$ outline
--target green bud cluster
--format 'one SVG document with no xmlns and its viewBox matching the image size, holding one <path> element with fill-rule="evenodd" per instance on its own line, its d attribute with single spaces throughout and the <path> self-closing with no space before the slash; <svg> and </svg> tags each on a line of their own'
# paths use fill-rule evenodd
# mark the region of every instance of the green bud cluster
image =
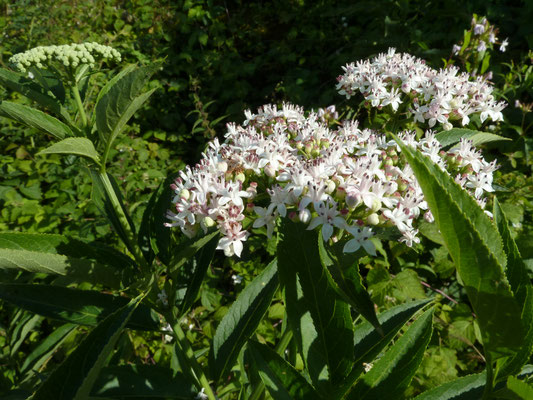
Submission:
<svg viewBox="0 0 533 400">
<path fill-rule="evenodd" d="M 96 61 L 102 59 L 120 61 L 122 56 L 118 51 L 109 46 L 102 45 L 94 42 L 65 45 L 39 46 L 31 49 L 24 52 L 13 55 L 9 60 L 20 72 L 24 73 L 29 68 L 33 66 L 41 69 L 46 68 L 52 63 L 56 62 L 66 67 L 76 68 L 80 65 L 86 64 L 93 68 Z"/>
</svg>

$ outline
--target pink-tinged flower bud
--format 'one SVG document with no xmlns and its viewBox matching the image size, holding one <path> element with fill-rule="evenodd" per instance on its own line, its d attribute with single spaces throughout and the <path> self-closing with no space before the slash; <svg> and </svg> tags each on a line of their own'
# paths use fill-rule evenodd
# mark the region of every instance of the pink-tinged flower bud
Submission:
<svg viewBox="0 0 533 400">
<path fill-rule="evenodd" d="M 250 202 L 246 204 L 246 209 L 248 212 L 252 212 L 255 206 L 255 204 L 251 202 Z"/>
<path fill-rule="evenodd" d="M 430 212 L 432 211 L 428 211 L 424 214 L 424 218 L 427 222 L 432 223 L 434 222 L 434 218 L 432 213 Z"/>
<path fill-rule="evenodd" d="M 309 222 L 311 218 L 311 212 L 307 209 L 303 209 L 299 211 L 298 217 L 301 222 L 305 224 L 309 223 Z"/>
<path fill-rule="evenodd" d="M 349 209 L 352 210 L 360 204 L 361 200 L 359 196 L 348 195 L 346 198 L 346 204 Z"/>
<path fill-rule="evenodd" d="M 170 183 L 170 187 L 172 190 L 176 190 L 178 187 L 176 184 L 172 183 L 171 185 Z"/>
<path fill-rule="evenodd" d="M 344 188 L 342 187 L 337 187 L 336 193 L 335 195 L 336 199 L 341 200 L 345 199 L 346 197 L 346 192 Z"/>
<path fill-rule="evenodd" d="M 288 215 L 289 219 L 293 222 L 298 222 L 299 218 L 299 214 L 294 211 L 290 211 Z"/>
<path fill-rule="evenodd" d="M 276 173 L 276 171 L 274 167 L 270 163 L 266 165 L 264 169 L 265 174 L 270 177 L 274 177 Z"/>
<path fill-rule="evenodd" d="M 366 218 L 366 222 L 370 225 L 378 225 L 380 221 L 379 218 L 378 214 L 374 213 L 372 213 Z"/>
</svg>

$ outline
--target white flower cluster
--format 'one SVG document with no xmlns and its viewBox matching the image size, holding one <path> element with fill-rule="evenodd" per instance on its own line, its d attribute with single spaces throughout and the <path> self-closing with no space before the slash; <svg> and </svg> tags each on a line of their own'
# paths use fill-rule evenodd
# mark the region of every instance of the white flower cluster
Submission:
<svg viewBox="0 0 533 400">
<path fill-rule="evenodd" d="M 361 92 L 368 103 L 379 108 L 390 105 L 395 113 L 401 104 L 407 102 L 409 111 L 413 116 L 415 122 L 427 123 L 431 129 L 438 121 L 446 131 L 452 128 L 452 122 L 460 120 L 463 126 L 469 123 L 471 114 L 479 113 L 482 123 L 489 117 L 494 121 L 504 120 L 501 111 L 505 106 L 505 102 L 497 102 L 494 98 L 490 84 L 481 77 L 471 80 L 468 74 L 459 72 L 457 67 L 452 66 L 438 71 L 427 66 L 424 61 L 406 53 L 399 54 L 392 47 L 386 54 L 382 53 L 372 59 L 349 64 L 343 67 L 345 73 L 337 78 L 338 82 L 337 87 L 339 93 L 349 98 L 357 92 Z"/>
<path fill-rule="evenodd" d="M 286 217 L 308 224 L 308 229 L 321 227 L 323 240 L 338 240 L 344 235 L 350 235 L 344 246 L 344 252 L 353 252 L 362 247 L 367 253 L 375 255 L 375 247 L 370 238 L 381 228 L 396 228 L 401 236 L 400 240 L 409 246 L 418 241 L 416 223 L 423 215 L 429 222 L 433 219 L 413 172 L 402 156 L 398 146 L 383 135 L 367 129 L 359 130 L 357 122 L 346 122 L 336 130 L 331 130 L 317 113 L 304 114 L 304 109 L 285 103 L 281 109 L 270 105 L 262 106 L 256 115 L 246 111 L 246 120 L 242 126 L 229 124 L 225 142 L 221 145 L 217 139 L 210 143 L 200 162 L 193 168 L 187 167 L 173 185 L 176 212 L 168 211 L 169 226 L 179 226 L 187 236 L 194 236 L 198 231 L 216 225 L 223 235 L 218 245 L 228 256 L 235 254 L 239 256 L 250 233 L 242 227 L 246 216 L 252 219 L 254 228 L 266 227 L 268 237 L 274 233 L 278 217 Z M 483 205 L 483 192 L 492 190 L 492 173 L 496 168 L 495 163 L 487 163 L 468 141 L 462 141 L 459 147 L 446 153 L 429 130 L 423 140 L 417 141 L 413 133 L 405 132 L 399 135 L 405 143 L 416 148 L 446 170 Z"/>
<path fill-rule="evenodd" d="M 53 62 L 57 62 L 67 67 L 75 68 L 79 65 L 84 64 L 89 64 L 92 68 L 97 59 L 105 59 L 119 61 L 121 60 L 121 53 L 111 47 L 92 42 L 87 43 L 64 45 L 40 46 L 36 47 L 24 52 L 13 55 L 9 60 L 20 72 L 26 72 L 28 68 L 34 66 L 41 69 L 46 67 Z"/>
</svg>

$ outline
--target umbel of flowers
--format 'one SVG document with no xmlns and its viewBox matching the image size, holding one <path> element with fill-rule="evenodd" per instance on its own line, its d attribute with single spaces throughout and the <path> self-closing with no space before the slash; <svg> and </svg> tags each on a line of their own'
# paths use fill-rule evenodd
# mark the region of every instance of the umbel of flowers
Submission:
<svg viewBox="0 0 533 400">
<path fill-rule="evenodd" d="M 345 73 L 337 78 L 338 82 L 337 87 L 339 93 L 349 98 L 360 91 L 370 106 L 381 108 L 390 105 L 393 112 L 397 112 L 401 104 L 406 104 L 405 110 L 413 116 L 414 122 L 425 123 L 431 128 L 440 122 L 445 130 L 451 129 L 454 122 L 459 121 L 463 126 L 469 123 L 471 114 L 479 113 L 482 122 L 489 118 L 493 121 L 504 120 L 501 111 L 505 106 L 505 102 L 497 102 L 492 94 L 492 86 L 482 77 L 473 78 L 466 73 L 460 73 L 458 67 L 452 66 L 438 70 L 433 69 L 426 65 L 425 61 L 405 53 L 401 54 L 390 48 L 388 53 L 379 55 L 371 59 L 349 64 L 343 67 Z"/>
<path fill-rule="evenodd" d="M 417 224 L 420 219 L 433 220 L 419 185 L 395 142 L 378 132 L 359 128 L 357 122 L 347 122 L 333 130 L 326 122 L 333 109 L 316 113 L 305 113 L 303 109 L 286 103 L 280 108 L 266 104 L 255 114 L 246 111 L 246 120 L 242 125 L 228 124 L 225 142 L 221 144 L 217 139 L 210 143 L 199 163 L 182 171 L 173 185 L 175 210 L 168 212 L 169 226 L 179 226 L 186 235 L 192 236 L 215 225 L 223 235 L 217 247 L 229 255 L 241 255 L 244 243 L 251 233 L 242 226 L 246 216 L 253 221 L 252 228 L 266 227 L 268 237 L 273 234 L 279 217 L 288 217 L 308 225 L 308 229 L 321 228 L 323 240 L 337 240 L 344 235 L 350 235 L 344 246 L 344 252 L 353 252 L 361 248 L 375 256 L 375 247 L 370 238 L 378 231 L 389 228 L 398 232 L 399 240 L 410 246 L 419 241 Z M 445 152 L 431 131 L 427 131 L 424 138 L 417 142 L 414 133 L 406 131 L 399 135 L 403 141 L 426 155 L 448 172 L 484 206 L 483 193 L 492 191 L 492 174 L 496 167 L 495 163 L 489 163 L 464 139 L 456 149 Z"/>
<path fill-rule="evenodd" d="M 121 60 L 121 53 L 111 47 L 92 42 L 87 43 L 64 45 L 38 46 L 27 51 L 13 55 L 9 60 L 22 74 L 32 67 L 36 67 L 41 69 L 46 68 L 55 63 L 67 68 L 75 68 L 84 64 L 93 67 L 97 60 L 103 59 L 117 62 Z"/>
</svg>

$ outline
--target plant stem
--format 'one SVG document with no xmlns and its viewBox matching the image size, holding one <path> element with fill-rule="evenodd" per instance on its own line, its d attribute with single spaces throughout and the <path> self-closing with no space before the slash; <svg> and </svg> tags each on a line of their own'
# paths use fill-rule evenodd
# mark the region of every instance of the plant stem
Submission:
<svg viewBox="0 0 533 400">
<path fill-rule="evenodd" d="M 121 226 L 125 233 L 127 239 L 126 244 L 129 250 L 132 254 L 142 270 L 147 271 L 150 269 L 150 265 L 146 261 L 138 245 L 136 234 L 132 229 L 113 187 L 105 170 L 105 166 L 103 166 L 98 174 L 107 195 Z"/>
<path fill-rule="evenodd" d="M 185 366 L 193 371 L 193 373 L 199 381 L 199 385 L 204 389 L 204 393 L 207 395 L 209 400 L 217 400 L 217 399 L 202 368 L 198 363 L 188 340 L 180 325 L 179 321 L 176 321 L 171 311 L 167 317 L 170 318 L 171 325 L 176 337 L 176 343 L 179 349 L 182 353 L 185 359 L 189 365 Z"/>
<path fill-rule="evenodd" d="M 486 400 L 490 399 L 493 390 L 494 380 L 494 372 L 491 358 L 489 354 L 487 354 L 486 359 L 486 373 L 487 371 L 486 383 L 483 394 L 482 399 L 482 400 Z"/>
<path fill-rule="evenodd" d="M 276 351 L 279 355 L 283 355 L 283 353 L 289 344 L 293 336 L 292 330 L 288 329 L 283 333 L 280 341 L 276 347 Z M 265 389 L 265 384 L 261 381 L 259 385 L 257 385 L 249 399 L 250 400 L 259 400 Z"/>
<path fill-rule="evenodd" d="M 73 84 L 71 88 L 80 114 L 82 122 L 82 128 L 86 127 L 88 123 L 87 117 L 82 103 L 80 95 L 79 90 L 76 84 Z"/>
</svg>

